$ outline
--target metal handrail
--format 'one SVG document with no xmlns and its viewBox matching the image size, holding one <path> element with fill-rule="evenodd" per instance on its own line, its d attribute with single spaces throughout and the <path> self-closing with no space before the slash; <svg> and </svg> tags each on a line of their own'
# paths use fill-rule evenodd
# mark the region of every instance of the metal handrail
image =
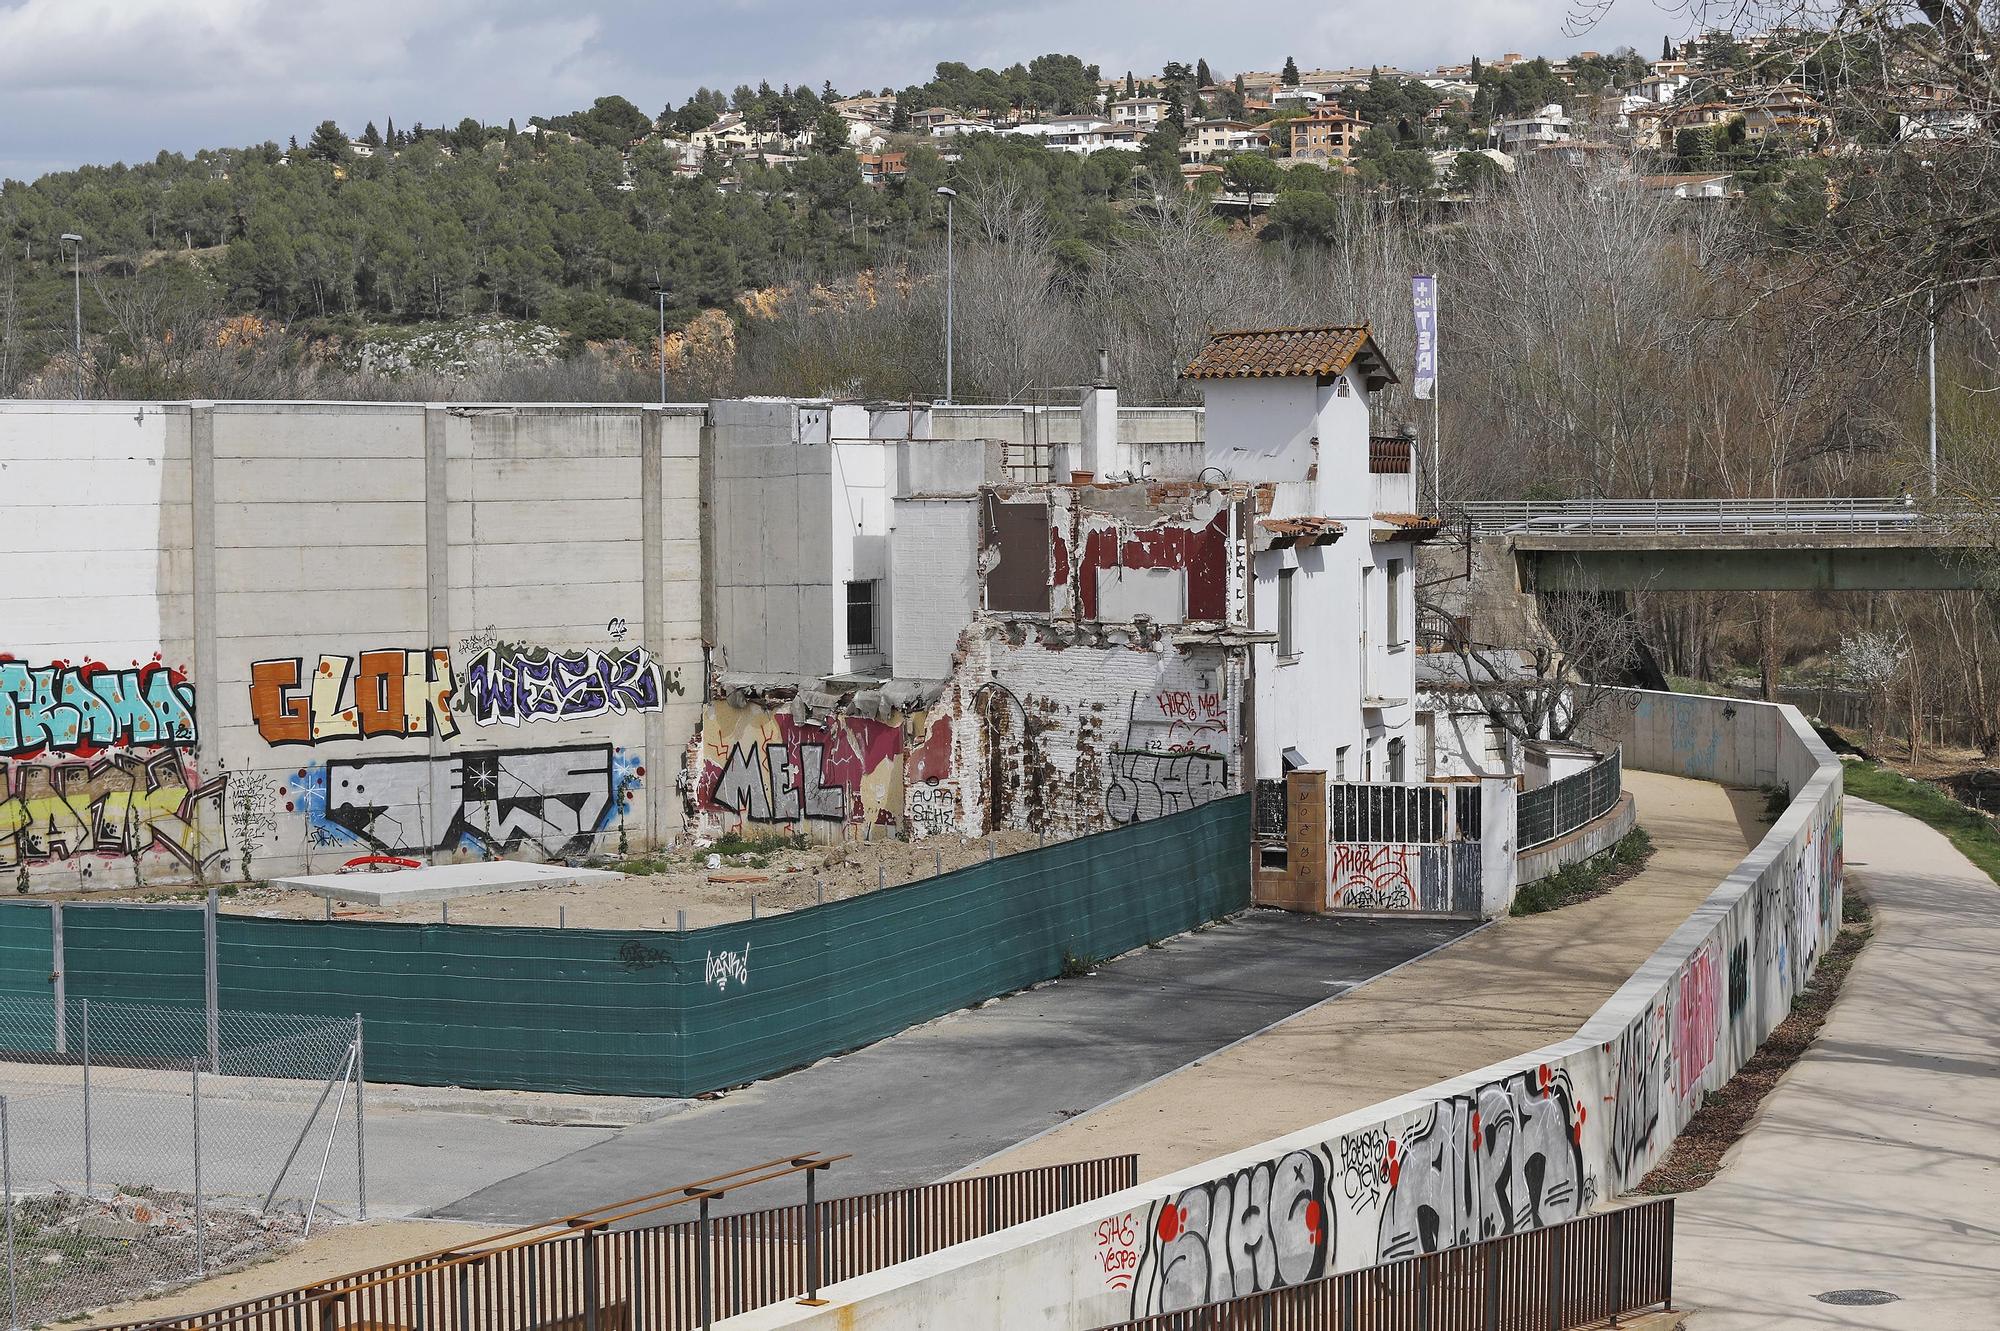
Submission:
<svg viewBox="0 0 2000 1331">
<path fill-rule="evenodd" d="M 1516 849 L 1521 852 L 1564 836 L 1614 809 L 1622 797 L 1622 749 L 1616 749 L 1587 768 L 1520 796 L 1516 805 Z"/>
<path fill-rule="evenodd" d="M 1931 508 L 1919 509 L 1909 496 L 1871 497 L 1832 497 L 1673 499 L 1586 499 L 1559 501 L 1464 501 L 1455 506 L 1457 514 L 1475 536 L 1586 530 L 1595 533 L 1682 531 L 1800 532 L 1906 531 L 1945 527 L 1950 519 Z"/>
</svg>

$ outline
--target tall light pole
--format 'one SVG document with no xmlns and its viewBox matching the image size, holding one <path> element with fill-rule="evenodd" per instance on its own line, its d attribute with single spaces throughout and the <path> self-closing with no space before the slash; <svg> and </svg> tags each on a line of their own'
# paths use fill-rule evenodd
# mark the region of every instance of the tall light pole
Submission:
<svg viewBox="0 0 2000 1331">
<path fill-rule="evenodd" d="M 76 362 L 76 380 L 75 397 L 80 401 L 83 396 L 83 362 L 81 348 L 80 256 L 81 234 L 63 233 L 60 241 L 70 244 L 73 261 L 74 293 L 74 347 Z"/>
<path fill-rule="evenodd" d="M 953 399 L 953 342 L 955 267 L 954 205 L 957 193 L 952 187 L 940 186 L 935 192 L 946 200 L 947 212 L 947 295 L 946 306 L 944 403 L 950 405 Z"/>
<path fill-rule="evenodd" d="M 1938 492 L 1938 437 L 1936 359 L 1937 317 L 1935 292 L 1932 292 L 1927 303 L 1928 344 L 1927 357 L 1929 407 L 1928 437 L 1930 494 L 1934 499 Z"/>
<path fill-rule="evenodd" d="M 666 381 L 664 308 L 667 291 L 662 287 L 655 287 L 654 292 L 658 300 L 659 312 L 659 328 L 656 352 L 658 360 L 659 388 L 659 404 L 665 407 L 667 396 Z"/>
</svg>

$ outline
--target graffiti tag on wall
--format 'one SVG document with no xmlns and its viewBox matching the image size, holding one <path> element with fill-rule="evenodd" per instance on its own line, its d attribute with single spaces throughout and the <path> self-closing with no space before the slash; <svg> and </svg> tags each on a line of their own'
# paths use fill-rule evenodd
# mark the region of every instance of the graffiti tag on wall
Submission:
<svg viewBox="0 0 2000 1331">
<path fill-rule="evenodd" d="M 1674 1088 L 1677 1099 L 1685 1101 L 1711 1063 L 1719 1035 L 1723 979 L 1719 943 L 1712 940 L 1696 951 L 1680 974 L 1675 990 L 1673 1035 L 1671 1052 Z"/>
<path fill-rule="evenodd" d="M 357 657 L 321 655 L 307 682 L 303 658 L 280 658 L 252 663 L 250 693 L 252 715 L 261 736 L 270 745 L 312 745 L 325 742 L 386 737 L 409 738 L 433 733 L 448 740 L 459 733 L 449 707 L 456 683 L 448 651 L 441 647 L 424 650 L 385 649 L 364 651 Z"/>
<path fill-rule="evenodd" d="M 679 670 L 663 670 L 644 648 L 634 647 L 607 652 L 592 648 L 562 651 L 544 648 L 526 652 L 507 652 L 489 646 L 465 664 L 464 707 L 479 726 L 537 721 L 575 720 L 661 710 L 667 693 L 683 693 Z"/>
<path fill-rule="evenodd" d="M 1173 753 L 1127 750 L 1116 750 L 1109 755 L 1109 778 L 1105 795 L 1105 811 L 1113 825 L 1125 825 L 1184 811 L 1228 795 L 1226 759 L 1220 754 L 1200 752 Z"/>
<path fill-rule="evenodd" d="M 1582 1163 L 1585 1114 L 1565 1072 L 1545 1065 L 1435 1103 L 1418 1115 L 1348 1134 L 1334 1142 L 1299 1150 L 1168 1197 L 1149 1208 L 1131 1301 L 1132 1316 L 1150 1316 L 1315 1280 L 1336 1270 L 1336 1256 L 1351 1240 L 1359 1256 L 1349 1266 L 1406 1258 L 1460 1244 L 1552 1225 L 1581 1214 L 1591 1189 Z"/>
<path fill-rule="evenodd" d="M 300 770 L 281 792 L 290 807 L 304 811 L 313 840 L 320 845 L 360 844 L 380 853 L 474 852 L 498 855 L 529 849 L 551 859 L 595 850 L 598 837 L 629 809 L 646 771 L 621 749 L 601 744 L 530 750 L 475 751 L 434 759 L 424 756 L 340 759 Z"/>
<path fill-rule="evenodd" d="M 197 740 L 194 691 L 183 675 L 156 662 L 118 670 L 90 660 L 74 665 L 59 661 L 38 667 L 0 656 L 0 757 L 32 757 L 46 752 L 87 757 L 111 747 L 192 744 Z"/>
<path fill-rule="evenodd" d="M 199 783 L 186 756 L 175 749 L 162 749 L 146 754 L 116 752 L 85 760 L 0 763 L 0 868 L 41 865 L 88 855 L 129 857 L 157 851 L 190 870 L 204 869 L 228 850 L 222 807 L 228 778 L 221 776 Z"/>
<path fill-rule="evenodd" d="M 904 756 L 903 726 L 852 715 L 832 716 L 821 722 L 795 720 L 789 713 L 717 702 L 705 709 L 700 772 L 695 791 L 697 809 L 760 823 L 894 823 L 901 815 Z"/>
<path fill-rule="evenodd" d="M 1412 874 L 1412 862 L 1417 859 L 1413 847 L 1390 843 L 1358 843 L 1344 842 L 1331 845 L 1328 904 L 1331 908 L 1414 910 L 1417 906 L 1417 893 Z"/>
</svg>

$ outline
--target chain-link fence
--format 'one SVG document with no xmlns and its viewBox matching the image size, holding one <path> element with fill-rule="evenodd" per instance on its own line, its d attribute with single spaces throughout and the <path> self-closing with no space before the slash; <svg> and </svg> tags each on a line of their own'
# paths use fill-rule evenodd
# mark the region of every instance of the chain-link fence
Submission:
<svg viewBox="0 0 2000 1331">
<path fill-rule="evenodd" d="M 329 1222 L 365 1213 L 361 1045 L 359 1020 L 136 1005 L 103 1001 L 0 997 L 0 1200 L 4 1200 L 5 1319 L 10 1331 L 34 1326 L 252 1261 Z"/>
</svg>

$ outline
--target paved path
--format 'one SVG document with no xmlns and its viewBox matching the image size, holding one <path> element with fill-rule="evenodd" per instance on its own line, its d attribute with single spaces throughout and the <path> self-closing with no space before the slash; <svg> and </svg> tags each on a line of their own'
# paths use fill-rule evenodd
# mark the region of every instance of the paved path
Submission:
<svg viewBox="0 0 2000 1331">
<path fill-rule="evenodd" d="M 535 1220 L 804 1150 L 854 1153 L 826 1182 L 832 1196 L 936 1180 L 1466 933 L 1468 922 L 1336 920 L 1257 910 L 1215 927 L 1128 955 L 1085 977 L 1041 987 L 950 1016 L 837 1059 L 737 1091 L 679 1114 L 622 1130 L 616 1137 L 472 1194 L 436 1213 L 453 1218 Z M 783 1196 L 746 1199 L 752 1206 L 794 1201 L 789 1184 Z M 1116 1155 L 1131 1148 L 1106 1142 L 1091 1152 Z"/>
<path fill-rule="evenodd" d="M 1905 815 L 1849 798 L 1845 825 L 1846 867 L 1874 904 L 1876 927 L 1817 1041 L 1779 1084 L 1715 1181 L 1681 1200 L 1675 1282 L 1681 1301 L 1698 1310 L 1688 1331 L 1763 1331 L 1767 1328 L 2000 1328 L 2000 889 L 1929 827 Z M 1826 1305 L 1813 1295 L 1856 1287 L 1887 1290 L 1900 1301 L 1875 1307 Z"/>
<path fill-rule="evenodd" d="M 982 1169 L 997 1170 L 1130 1150 L 1140 1151 L 1142 1176 L 1154 1177 L 1293 1131 L 1572 1035 L 1717 885 L 1761 833 L 1762 794 L 1731 793 L 1716 785 L 1627 769 L 1624 777 L 1657 850 L 1643 871 L 1604 897 L 1547 914 L 1498 920 L 1480 933 L 1333 1004 L 1325 1005 L 987 1162 Z"/>
</svg>

